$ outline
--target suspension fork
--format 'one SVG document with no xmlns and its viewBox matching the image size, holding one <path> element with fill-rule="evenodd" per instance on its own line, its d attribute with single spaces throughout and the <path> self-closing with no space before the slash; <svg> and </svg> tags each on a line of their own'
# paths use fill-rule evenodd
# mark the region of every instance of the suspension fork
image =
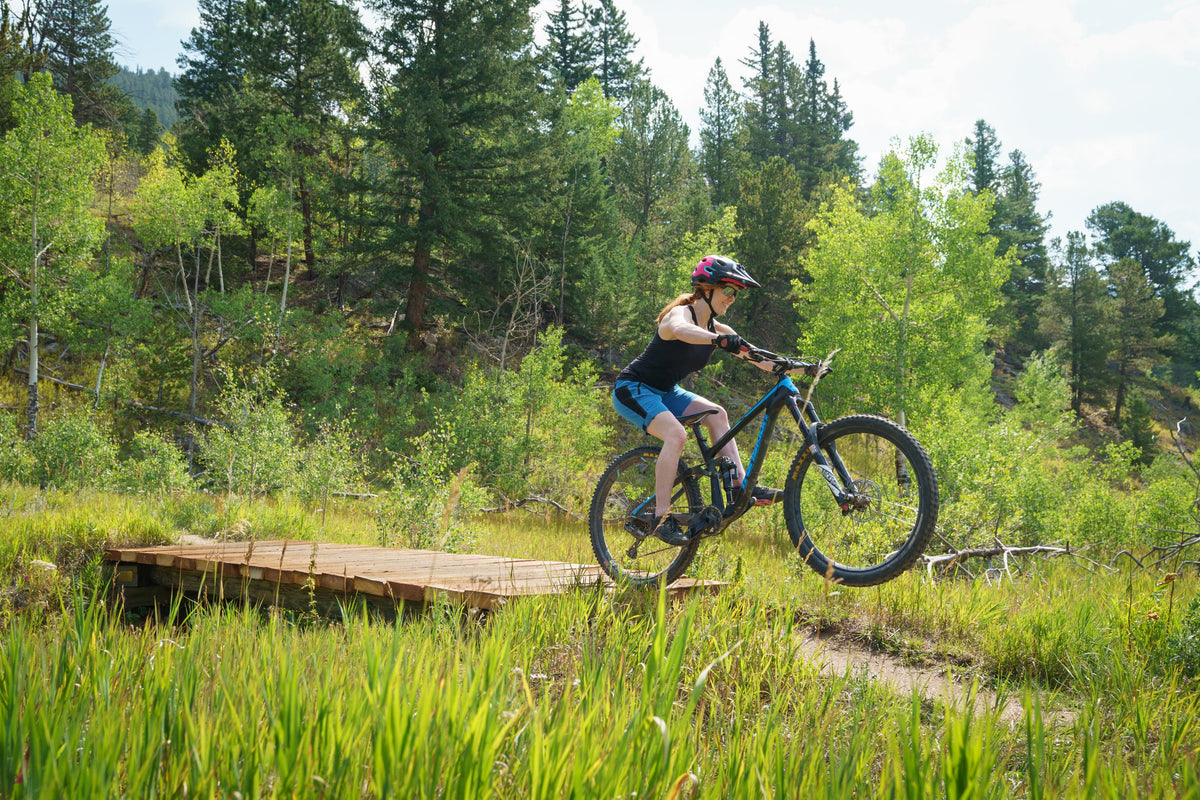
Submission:
<svg viewBox="0 0 1200 800">
<path fill-rule="evenodd" d="M 812 422 L 811 426 L 805 422 L 795 395 L 791 395 L 784 401 L 805 438 L 805 446 L 832 493 L 836 501 L 845 513 L 854 505 L 855 494 L 853 480 L 835 448 L 830 445 L 826 452 L 818 445 L 818 436 L 820 421 L 811 402 L 807 402 L 805 410 Z"/>
</svg>

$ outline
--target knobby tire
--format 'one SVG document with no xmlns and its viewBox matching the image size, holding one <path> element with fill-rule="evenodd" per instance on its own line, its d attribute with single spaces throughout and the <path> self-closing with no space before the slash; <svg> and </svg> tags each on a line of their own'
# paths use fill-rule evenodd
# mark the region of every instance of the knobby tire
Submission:
<svg viewBox="0 0 1200 800">
<path fill-rule="evenodd" d="M 936 477 L 928 454 L 904 428 L 889 420 L 871 415 L 856 415 L 837 419 L 818 428 L 818 445 L 828 458 L 835 449 L 852 477 L 863 504 L 847 512 L 840 508 L 808 448 L 801 450 L 794 459 L 785 482 L 783 504 L 788 533 L 799 557 L 817 573 L 834 582 L 859 588 L 889 581 L 910 567 L 920 557 L 935 528 L 939 502 Z"/>
<path fill-rule="evenodd" d="M 654 446 L 640 446 L 615 457 L 600 478 L 590 507 L 589 526 L 592 548 L 599 564 L 615 583 L 642 587 L 672 583 L 680 578 L 694 559 L 699 543 L 695 541 L 680 547 L 670 546 L 649 535 L 640 542 L 637 556 L 631 558 L 627 552 L 637 539 L 628 527 L 647 532 L 653 519 L 654 502 L 645 502 L 654 494 L 654 469 L 661 448 Z M 698 482 L 686 473 L 687 464 L 681 459 L 677 468 L 677 480 L 673 488 L 672 512 L 686 530 L 690 516 L 704 507 Z M 640 516 L 632 516 L 629 511 L 644 506 Z"/>
</svg>

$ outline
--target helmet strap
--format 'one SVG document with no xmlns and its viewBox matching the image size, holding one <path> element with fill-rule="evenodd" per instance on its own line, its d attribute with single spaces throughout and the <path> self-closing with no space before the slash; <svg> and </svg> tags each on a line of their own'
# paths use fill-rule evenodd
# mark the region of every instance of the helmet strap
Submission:
<svg viewBox="0 0 1200 800">
<path fill-rule="evenodd" d="M 710 310 L 710 319 L 714 320 L 720 315 L 711 304 L 711 296 L 716 290 L 716 286 L 712 285 L 707 292 L 701 290 L 700 295 Z"/>
</svg>

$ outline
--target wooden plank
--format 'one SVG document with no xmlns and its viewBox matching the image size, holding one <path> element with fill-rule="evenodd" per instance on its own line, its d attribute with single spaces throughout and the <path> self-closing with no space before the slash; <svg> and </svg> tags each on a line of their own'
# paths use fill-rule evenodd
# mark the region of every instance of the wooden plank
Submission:
<svg viewBox="0 0 1200 800">
<path fill-rule="evenodd" d="M 315 591 L 327 599 L 352 594 L 383 603 L 426 602 L 439 598 L 482 608 L 497 608 L 508 598 L 567 591 L 596 584 L 611 585 L 598 566 L 471 554 L 455 554 L 433 551 L 289 540 L 269 540 L 253 542 L 217 542 L 146 548 L 114 548 L 106 551 L 106 558 L 113 562 L 149 565 L 160 581 L 195 590 L 215 591 L 220 596 L 234 597 L 252 587 L 259 598 L 285 595 L 313 597 Z M 720 584 L 684 579 L 671 587 L 672 594 L 699 588 L 714 588 Z"/>
</svg>

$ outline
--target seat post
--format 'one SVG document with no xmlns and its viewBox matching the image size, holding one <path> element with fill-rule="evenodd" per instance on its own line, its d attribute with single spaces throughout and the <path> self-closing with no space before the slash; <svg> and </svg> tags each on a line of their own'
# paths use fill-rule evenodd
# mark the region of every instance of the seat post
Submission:
<svg viewBox="0 0 1200 800">
<path fill-rule="evenodd" d="M 687 415 L 678 418 L 682 424 L 691 428 L 695 437 L 701 448 L 701 452 L 707 459 L 708 453 L 708 443 L 701 430 L 702 425 L 702 421 L 710 415 L 718 412 L 714 409 L 711 409 Z"/>
</svg>

